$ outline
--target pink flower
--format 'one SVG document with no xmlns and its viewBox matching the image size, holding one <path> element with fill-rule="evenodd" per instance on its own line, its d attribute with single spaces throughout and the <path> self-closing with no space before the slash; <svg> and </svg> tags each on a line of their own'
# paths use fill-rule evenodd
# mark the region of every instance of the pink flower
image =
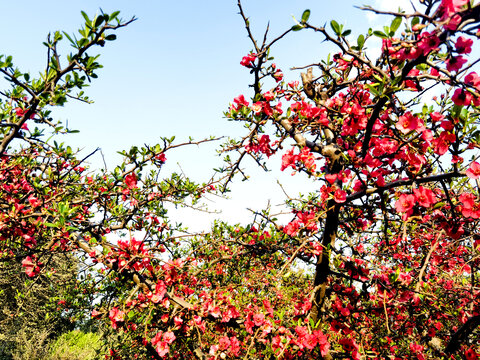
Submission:
<svg viewBox="0 0 480 360">
<path fill-rule="evenodd" d="M 402 213 L 408 213 L 412 211 L 414 205 L 416 200 L 414 195 L 412 194 L 402 194 L 396 202 L 395 205 L 397 212 Z"/>
<path fill-rule="evenodd" d="M 43 203 L 37 199 L 32 193 L 28 198 L 28 200 L 30 204 L 33 208 L 40 206 Z"/>
<path fill-rule="evenodd" d="M 223 351 L 223 350 L 227 350 L 230 347 L 231 343 L 230 338 L 229 340 L 228 336 L 224 336 L 219 339 L 219 349 Z"/>
<path fill-rule="evenodd" d="M 423 351 L 424 347 L 421 345 L 414 343 L 410 343 L 410 350 L 414 352 L 419 352 Z"/>
<path fill-rule="evenodd" d="M 447 62 L 447 70 L 450 71 L 459 71 L 462 67 L 467 61 L 463 56 L 453 56 L 455 57 L 451 57 Z"/>
<path fill-rule="evenodd" d="M 414 130 L 415 130 L 419 129 L 422 124 L 421 123 L 419 118 L 414 116 L 411 112 L 408 112 L 401 116 L 400 116 L 398 121 L 396 125 L 396 128 L 404 134 L 407 134 Z"/>
<path fill-rule="evenodd" d="M 257 326 L 262 326 L 264 324 L 264 320 L 265 316 L 263 313 L 256 313 L 253 317 L 254 324 Z"/>
<path fill-rule="evenodd" d="M 434 146 L 434 152 L 439 155 L 443 155 L 447 152 L 450 145 L 451 144 L 456 141 L 456 137 L 455 134 L 445 131 L 443 131 L 437 138 L 432 141 L 432 145 Z"/>
<path fill-rule="evenodd" d="M 164 357 L 169 351 L 169 346 L 166 341 L 161 341 L 163 342 L 158 343 L 156 347 L 156 350 L 160 357 Z"/>
<path fill-rule="evenodd" d="M 473 179 L 477 179 L 480 178 L 480 164 L 477 162 L 475 161 L 471 163 L 469 168 L 466 172 L 466 174 L 469 178 Z"/>
<path fill-rule="evenodd" d="M 298 155 L 298 160 L 303 163 L 306 169 L 312 172 L 314 172 L 316 169 L 315 159 L 313 155 L 308 147 L 304 147 Z"/>
<path fill-rule="evenodd" d="M 272 76 L 274 77 L 277 82 L 280 82 L 283 78 L 283 74 L 281 70 L 277 70 Z"/>
<path fill-rule="evenodd" d="M 323 334 L 321 330 L 314 330 L 313 332 L 316 337 L 317 337 L 317 341 L 320 347 L 321 355 L 324 356 L 329 352 L 330 346 L 327 336 Z"/>
<path fill-rule="evenodd" d="M 169 331 L 163 334 L 163 339 L 166 343 L 171 344 L 176 338 L 173 332 Z"/>
<path fill-rule="evenodd" d="M 419 204 L 420 205 L 426 208 L 428 208 L 433 205 L 436 201 L 435 195 L 433 191 L 427 188 L 425 188 L 421 186 L 419 186 L 419 188 L 413 190 L 417 200 Z"/>
<path fill-rule="evenodd" d="M 477 198 L 474 194 L 470 193 L 462 193 L 459 197 L 460 204 L 459 207 L 461 212 L 463 216 L 468 217 L 470 217 L 476 219 L 480 218 L 480 203 L 477 202 Z"/>
<path fill-rule="evenodd" d="M 460 36 L 457 40 L 455 46 L 456 49 L 459 54 L 466 54 L 471 53 L 472 49 L 473 41 L 472 39 L 466 38 L 462 36 Z"/>
<path fill-rule="evenodd" d="M 159 343 L 160 343 L 162 338 L 163 332 L 161 331 L 159 331 L 151 340 L 152 345 L 154 346 Z"/>
<path fill-rule="evenodd" d="M 339 175 L 336 174 L 327 174 L 326 173 L 325 178 L 330 184 L 332 184 L 337 180 L 337 176 Z"/>
<path fill-rule="evenodd" d="M 448 30 L 455 31 L 462 20 L 461 16 L 457 14 L 456 14 L 448 20 L 446 25 L 444 25 L 444 28 Z"/>
</svg>

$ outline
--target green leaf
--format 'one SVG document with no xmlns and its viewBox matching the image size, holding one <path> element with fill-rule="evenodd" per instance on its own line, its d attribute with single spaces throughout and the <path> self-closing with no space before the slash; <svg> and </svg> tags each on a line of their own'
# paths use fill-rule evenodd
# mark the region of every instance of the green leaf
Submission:
<svg viewBox="0 0 480 360">
<path fill-rule="evenodd" d="M 333 19 L 330 23 L 332 30 L 336 33 L 334 34 L 340 35 L 341 32 L 339 24 L 334 20 Z"/>
<path fill-rule="evenodd" d="M 373 95 L 378 96 L 379 94 L 379 92 L 377 88 L 375 87 L 379 85 L 379 83 L 375 83 L 373 84 L 367 84 L 365 85 L 370 91 Z"/>
<path fill-rule="evenodd" d="M 292 26 L 291 30 L 294 31 L 299 31 L 303 29 L 305 27 L 301 25 L 295 25 L 293 26 Z"/>
<path fill-rule="evenodd" d="M 392 20 L 390 27 L 390 30 L 394 32 L 395 33 L 398 29 L 402 22 L 402 18 L 398 16 Z"/>
<path fill-rule="evenodd" d="M 88 17 L 86 13 L 83 11 L 81 11 L 81 13 L 85 20 L 87 25 L 90 25 L 91 21 Z"/>
<path fill-rule="evenodd" d="M 350 29 L 345 31 L 342 33 L 342 35 L 343 37 L 348 36 L 350 33 L 351 35 L 351 30 Z"/>
<path fill-rule="evenodd" d="M 357 43 L 359 50 L 363 48 L 365 42 L 365 38 L 363 34 L 360 34 L 358 38 L 357 39 Z"/>
<path fill-rule="evenodd" d="M 69 33 L 64 32 L 63 33 L 72 44 L 76 44 L 75 43 L 72 38 L 67 34 Z"/>
<path fill-rule="evenodd" d="M 389 37 L 384 33 L 380 31 L 377 30 L 373 32 L 374 35 L 383 39 L 385 39 Z"/>
<path fill-rule="evenodd" d="M 119 15 L 120 11 L 117 11 L 113 12 L 111 15 L 110 13 L 109 20 L 110 21 L 111 21 L 117 17 Z"/>
<path fill-rule="evenodd" d="M 95 19 L 94 27 L 98 27 L 103 23 L 104 19 L 104 17 L 102 16 L 100 16 Z"/>
<path fill-rule="evenodd" d="M 111 35 L 107 35 L 105 38 L 105 40 L 110 41 L 112 41 L 116 39 L 116 35 L 114 34 L 109 34 Z"/>
<path fill-rule="evenodd" d="M 311 11 L 308 9 L 306 9 L 303 13 L 301 19 L 302 22 L 307 22 L 310 16 Z"/>
<path fill-rule="evenodd" d="M 419 17 L 414 17 L 411 22 L 412 29 L 413 27 L 414 26 L 420 22 L 420 21 Z"/>
</svg>

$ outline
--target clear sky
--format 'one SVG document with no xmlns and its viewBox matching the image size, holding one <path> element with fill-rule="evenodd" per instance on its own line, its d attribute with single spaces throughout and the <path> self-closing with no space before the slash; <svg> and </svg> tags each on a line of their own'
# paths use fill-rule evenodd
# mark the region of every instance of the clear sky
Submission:
<svg viewBox="0 0 480 360">
<path fill-rule="evenodd" d="M 179 140 L 185 140 L 190 136 L 199 139 L 212 135 L 234 136 L 243 134 L 241 125 L 225 121 L 223 114 L 234 97 L 242 93 L 248 96 L 251 79 L 248 70 L 239 65 L 240 59 L 252 49 L 235 0 L 197 1 L 128 1 L 124 0 L 108 1 L 91 0 L 73 1 L 55 0 L 33 1 L 3 1 L 0 16 L 0 53 L 12 55 L 16 66 L 35 75 L 46 65 L 46 49 L 42 44 L 49 31 L 62 30 L 72 33 L 82 25 L 81 9 L 93 16 L 101 7 L 106 13 L 119 9 L 124 20 L 135 15 L 139 20 L 117 32 L 117 40 L 100 49 L 100 61 L 105 67 L 98 72 L 99 77 L 86 92 L 96 102 L 91 105 L 72 102 L 52 113 L 55 117 L 68 122 L 69 127 L 80 130 L 79 134 L 71 135 L 65 140 L 74 147 L 83 148 L 85 154 L 100 146 L 110 169 L 119 159 L 115 152 L 136 145 L 156 143 L 159 137 L 176 135 Z M 378 7 L 405 5 L 407 1 L 353 0 L 321 1 L 317 0 L 243 0 L 242 4 L 256 36 L 261 37 L 268 22 L 270 22 L 270 36 L 276 36 L 293 25 L 292 14 L 299 19 L 304 9 L 311 9 L 310 21 L 314 24 L 323 25 L 333 19 L 349 28 L 357 35 L 380 21 L 353 7 L 366 3 Z M 288 80 L 299 80 L 299 73 L 288 73 L 290 67 L 310 64 L 324 58 L 332 50 L 319 35 L 301 32 L 291 34 L 271 52 L 278 66 L 284 71 Z M 242 219 L 245 207 L 262 207 L 270 199 L 275 202 L 281 197 L 281 191 L 273 179 L 277 174 L 260 174 L 252 170 L 253 180 L 247 185 L 238 183 L 234 189 L 241 196 L 225 212 L 232 212 L 231 217 Z M 200 149 L 190 148 L 168 158 L 169 171 L 178 171 L 178 161 L 186 173 L 198 179 L 208 179 L 212 168 L 220 164 L 220 159 L 215 157 L 214 146 L 207 146 Z M 290 183 L 292 195 L 305 190 L 301 179 L 284 174 L 280 181 Z M 94 167 L 102 166 L 102 158 L 98 157 L 91 162 Z M 280 158 L 276 166 L 280 168 Z"/>
</svg>

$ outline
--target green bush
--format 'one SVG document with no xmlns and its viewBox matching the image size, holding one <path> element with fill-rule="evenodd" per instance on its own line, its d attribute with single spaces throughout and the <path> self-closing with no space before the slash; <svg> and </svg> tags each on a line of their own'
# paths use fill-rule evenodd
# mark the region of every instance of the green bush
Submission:
<svg viewBox="0 0 480 360">
<path fill-rule="evenodd" d="M 98 354 L 103 345 L 101 335 L 94 333 L 85 333 L 78 330 L 74 330 L 62 335 L 51 344 L 49 353 L 48 360 L 92 360 L 101 358 Z"/>
</svg>

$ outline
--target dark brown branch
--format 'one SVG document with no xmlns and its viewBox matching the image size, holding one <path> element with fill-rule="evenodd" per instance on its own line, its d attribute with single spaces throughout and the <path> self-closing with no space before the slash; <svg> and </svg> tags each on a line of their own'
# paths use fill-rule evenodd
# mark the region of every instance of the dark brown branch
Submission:
<svg viewBox="0 0 480 360">
<path fill-rule="evenodd" d="M 465 341 L 470 334 L 480 325 L 480 315 L 476 315 L 467 320 L 451 337 L 449 342 L 445 350 L 446 354 L 451 354 L 458 350 L 461 346 L 461 342 Z"/>
</svg>

